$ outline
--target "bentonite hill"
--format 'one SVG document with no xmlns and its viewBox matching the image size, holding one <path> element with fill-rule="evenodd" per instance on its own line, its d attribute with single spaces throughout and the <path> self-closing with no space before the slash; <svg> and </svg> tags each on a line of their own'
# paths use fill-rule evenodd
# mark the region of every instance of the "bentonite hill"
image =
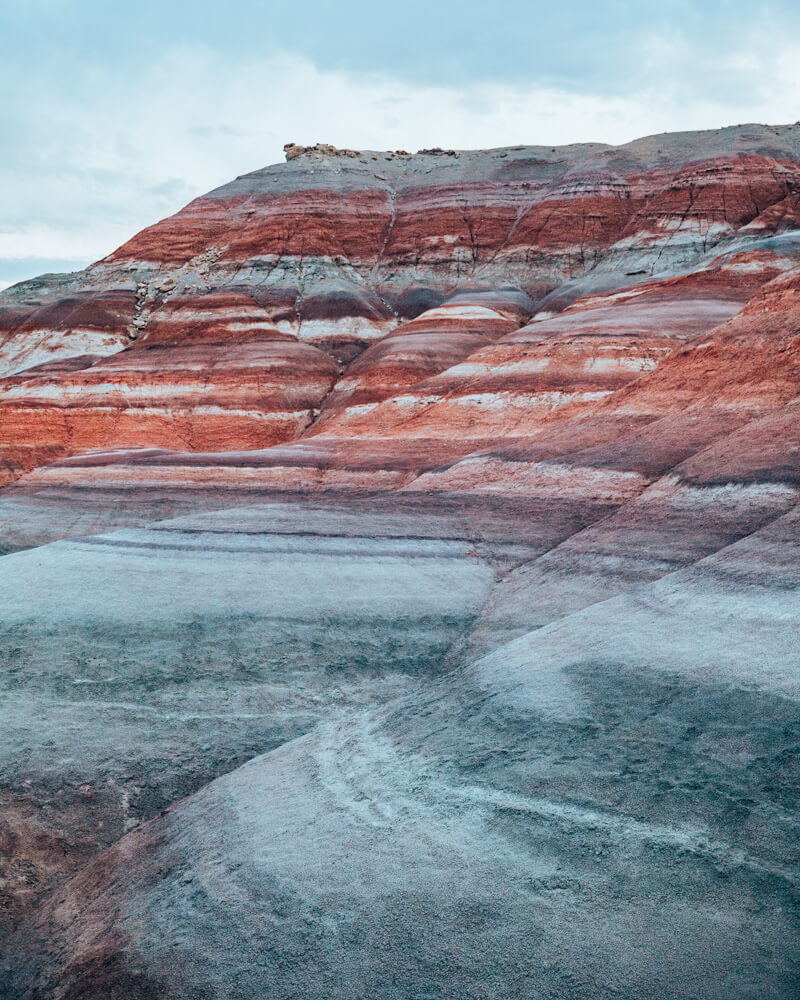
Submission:
<svg viewBox="0 0 800 1000">
<path fill-rule="evenodd" d="M 800 615 L 800 124 L 652 136 L 624 145 L 373 152 L 287 145 L 287 162 L 240 177 L 145 231 L 86 271 L 23 282 L 0 295 L 0 948 L 0 995 L 11 1000 L 599 1000 L 790 1000 L 798 995 L 797 871 Z"/>
</svg>

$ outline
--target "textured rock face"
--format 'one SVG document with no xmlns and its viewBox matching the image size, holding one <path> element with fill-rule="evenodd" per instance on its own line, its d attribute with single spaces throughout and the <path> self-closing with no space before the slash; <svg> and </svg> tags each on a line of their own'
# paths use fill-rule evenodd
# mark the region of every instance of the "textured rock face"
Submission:
<svg viewBox="0 0 800 1000">
<path fill-rule="evenodd" d="M 706 133 L 656 136 L 624 146 L 379 153 L 287 145 L 287 164 L 242 177 L 147 230 L 82 274 L 41 278 L 0 295 L 0 441 L 5 481 L 0 504 L 0 654 L 3 713 L 0 762 L 0 994 L 31 1000 L 237 998 L 599 997 L 788 1000 L 796 995 L 797 706 L 800 699 L 800 127 L 745 126 Z"/>
<path fill-rule="evenodd" d="M 399 393 L 486 347 L 476 362 L 503 368 L 528 355 L 521 343 L 490 347 L 536 311 L 535 319 L 633 284 L 635 299 L 617 318 L 614 298 L 586 327 L 587 347 L 604 327 L 612 339 L 650 331 L 655 337 L 640 359 L 618 356 L 617 376 L 639 372 L 675 339 L 717 324 L 785 262 L 784 246 L 791 247 L 800 172 L 800 127 L 748 126 L 714 132 L 654 137 L 623 146 L 522 147 L 484 152 L 363 153 L 326 147 L 291 147 L 289 161 L 239 178 L 144 232 L 83 274 L 19 285 L 0 299 L 0 374 L 26 378 L 4 389 L 0 444 L 6 481 L 60 456 L 96 447 L 151 445 L 194 450 L 266 447 L 300 435 L 331 386 L 324 359 L 287 345 L 258 349 L 255 340 L 277 341 L 276 330 L 323 352 L 342 368 L 354 363 L 336 387 L 316 434 L 331 429 L 334 413 L 356 434 L 369 404 Z M 211 404 L 193 399 L 202 387 L 232 379 L 238 388 L 243 364 L 283 382 L 282 364 L 304 371 L 293 400 L 258 399 L 259 390 L 220 390 Z M 521 400 L 525 413 L 547 409 L 572 396 L 556 380 L 553 388 Z M 489 398 L 479 391 L 464 394 L 446 419 L 468 424 Z M 530 344 L 562 330 L 570 346 L 578 327 L 568 317 L 525 335 Z M 592 399 L 614 378 L 585 377 L 578 398 Z M 156 344 L 176 349 L 205 344 L 198 356 L 150 354 Z M 245 341 L 238 361 L 225 373 L 230 346 Z M 30 371 L 57 361 L 69 365 L 69 377 L 52 370 Z M 729 247 L 735 260 L 704 270 Z M 163 375 L 168 365 L 176 373 L 173 392 Z M 507 379 L 526 382 L 524 364 Z M 142 387 L 160 382 L 157 401 Z M 196 412 L 196 405 L 218 406 L 217 414 Z M 107 364 L 124 368 L 105 382 Z M 668 275 L 682 273 L 690 291 Z M 595 376 L 605 367 L 598 355 Z"/>
</svg>

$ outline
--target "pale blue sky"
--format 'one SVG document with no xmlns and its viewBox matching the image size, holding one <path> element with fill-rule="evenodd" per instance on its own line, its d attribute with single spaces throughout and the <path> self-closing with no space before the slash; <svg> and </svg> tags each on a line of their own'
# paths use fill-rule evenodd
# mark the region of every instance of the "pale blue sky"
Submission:
<svg viewBox="0 0 800 1000">
<path fill-rule="evenodd" d="M 781 123 L 800 119 L 800 4 L 796 2 L 601 0 L 493 0 L 404 0 L 392 7 L 375 0 L 239 0 L 235 3 L 71 0 L 4 0 L 0 11 L 0 286 L 46 270 L 75 268 L 106 253 L 143 226 L 178 209 L 192 197 L 237 175 L 282 158 L 282 143 L 323 141 L 364 148 L 470 147 L 591 140 L 621 142 L 656 131 L 710 127 L 755 120 Z"/>
</svg>

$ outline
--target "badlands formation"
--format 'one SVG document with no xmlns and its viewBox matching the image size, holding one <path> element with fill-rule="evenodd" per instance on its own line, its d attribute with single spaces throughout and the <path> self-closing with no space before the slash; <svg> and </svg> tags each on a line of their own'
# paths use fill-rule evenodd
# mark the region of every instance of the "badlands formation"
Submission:
<svg viewBox="0 0 800 1000">
<path fill-rule="evenodd" d="M 674 1000 L 788 1000 L 798 995 L 797 770 L 800 638 L 800 124 L 654 136 L 627 144 L 389 153 L 287 145 L 287 162 L 240 177 L 145 231 L 86 271 L 23 282 L 0 295 L 0 855 L 0 995 L 18 1000 L 446 1000 Z"/>
</svg>

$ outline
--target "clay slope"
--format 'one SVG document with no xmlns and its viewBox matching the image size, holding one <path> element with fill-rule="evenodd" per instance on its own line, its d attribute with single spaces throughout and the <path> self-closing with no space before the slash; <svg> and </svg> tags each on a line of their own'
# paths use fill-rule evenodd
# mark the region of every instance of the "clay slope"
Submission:
<svg viewBox="0 0 800 1000">
<path fill-rule="evenodd" d="M 140 234 L 85 272 L 23 283 L 0 296 L 0 374 L 15 377 L 3 386 L 0 443 L 7 482 L 35 466 L 90 448 L 148 446 L 210 450 L 250 449 L 296 438 L 312 422 L 333 382 L 333 361 L 344 376 L 329 408 L 364 406 L 451 365 L 500 337 L 504 323 L 521 325 L 535 308 L 540 318 L 589 293 L 640 284 L 652 277 L 692 273 L 725 248 L 753 251 L 729 277 L 730 291 L 695 308 L 695 325 L 714 325 L 782 254 L 769 238 L 795 230 L 800 169 L 800 127 L 755 126 L 659 136 L 620 146 L 521 147 L 481 152 L 357 153 L 325 147 L 287 149 L 287 163 L 238 178 Z M 666 342 L 652 345 L 649 362 L 692 322 L 676 314 L 665 330 Z M 376 340 L 382 341 L 349 372 L 342 370 Z M 415 319 L 450 298 L 446 313 Z M 297 386 L 287 384 L 285 365 L 301 373 Z M 426 330 L 424 341 L 407 339 Z"/>
<path fill-rule="evenodd" d="M 0 429 L 8 485 L 0 495 L 0 652 L 4 723 L 0 740 L 0 993 L 20 1000 L 341 998 L 526 997 L 790 1000 L 797 986 L 797 711 L 800 698 L 800 220 L 797 214 L 800 127 L 748 127 L 652 138 L 625 145 L 392 154 L 289 147 L 286 164 L 240 178 L 145 232 L 83 274 L 17 287 L 4 295 Z"/>
</svg>

